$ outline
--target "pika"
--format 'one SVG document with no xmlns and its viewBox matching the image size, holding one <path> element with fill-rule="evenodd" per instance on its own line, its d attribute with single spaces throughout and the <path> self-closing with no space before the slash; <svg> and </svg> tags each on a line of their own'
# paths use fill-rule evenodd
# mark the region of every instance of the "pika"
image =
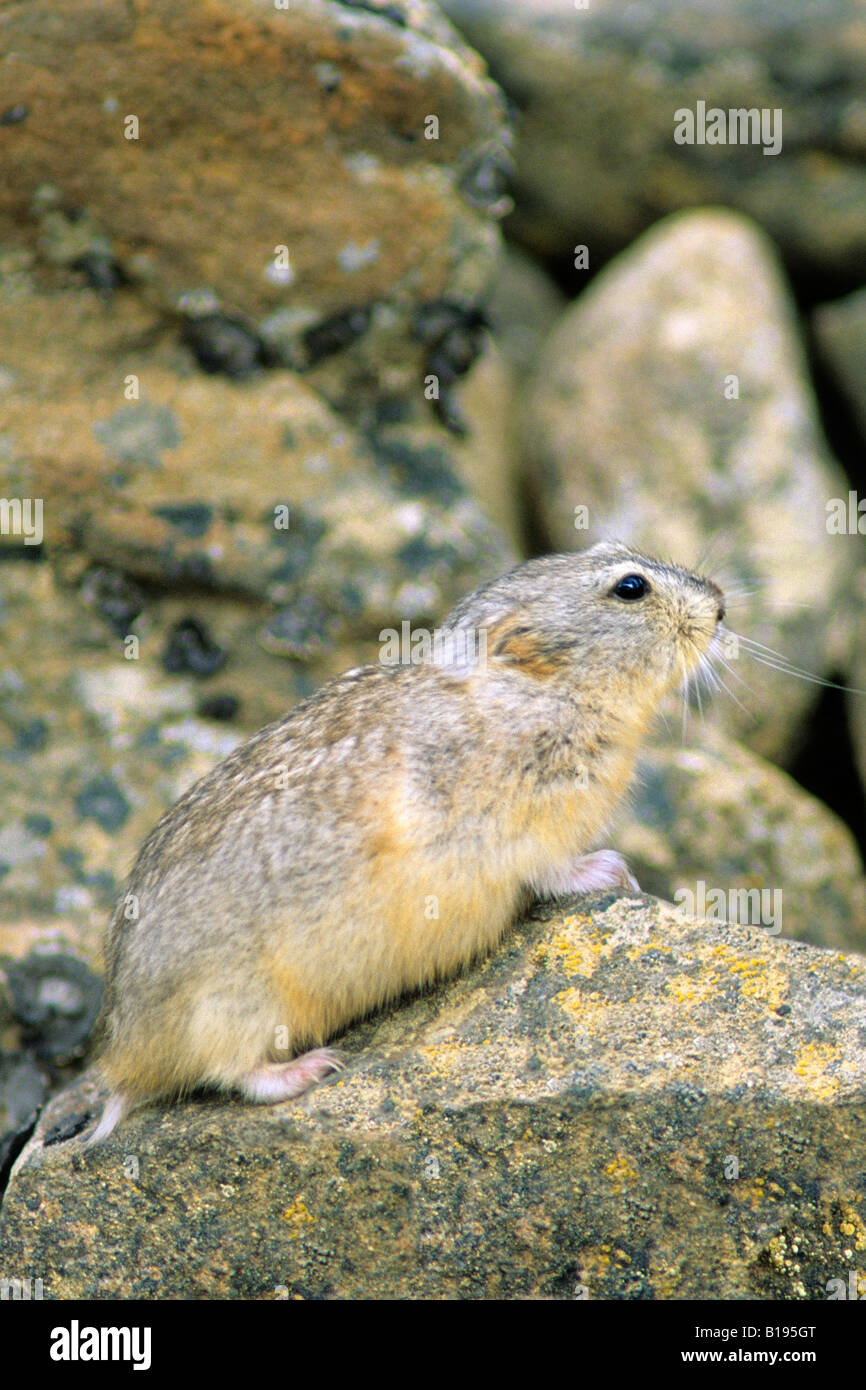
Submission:
<svg viewBox="0 0 866 1390">
<path fill-rule="evenodd" d="M 97 1065 L 111 1092 L 90 1143 L 103 1140 L 133 1104 L 205 1085 L 236 1091 L 251 1101 L 274 1102 L 297 1096 L 341 1063 L 323 1044 L 350 1021 L 431 980 L 452 975 L 495 945 L 531 894 L 544 897 L 614 886 L 638 889 L 620 855 L 596 848 L 632 776 L 636 754 L 664 695 L 710 659 L 724 613 L 724 594 L 713 581 L 607 541 L 584 552 L 534 558 L 460 601 L 443 626 L 441 648 L 419 664 L 371 664 L 349 670 L 240 746 L 169 808 L 145 842 L 106 932 L 105 1047 Z"/>
</svg>

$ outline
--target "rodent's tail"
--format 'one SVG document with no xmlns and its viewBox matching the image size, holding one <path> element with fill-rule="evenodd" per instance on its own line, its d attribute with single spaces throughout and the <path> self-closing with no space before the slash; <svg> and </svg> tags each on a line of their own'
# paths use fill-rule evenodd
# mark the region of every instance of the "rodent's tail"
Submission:
<svg viewBox="0 0 866 1390">
<path fill-rule="evenodd" d="M 129 1102 L 126 1096 L 119 1092 L 113 1092 L 109 1097 L 106 1103 L 100 1120 L 96 1128 L 87 1140 L 87 1147 L 99 1144 L 109 1136 L 116 1126 L 125 1116 L 129 1108 Z"/>
</svg>

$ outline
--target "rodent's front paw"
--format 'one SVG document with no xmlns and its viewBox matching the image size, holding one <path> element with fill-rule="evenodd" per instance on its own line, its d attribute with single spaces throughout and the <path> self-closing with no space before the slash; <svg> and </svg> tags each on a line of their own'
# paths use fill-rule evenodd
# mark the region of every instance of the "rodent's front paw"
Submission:
<svg viewBox="0 0 866 1390">
<path fill-rule="evenodd" d="M 598 850 L 576 858 L 560 871 L 549 875 L 534 885 L 541 897 L 556 897 L 571 893 L 583 894 L 611 888 L 626 888 L 635 892 L 641 892 L 640 886 L 620 854 L 612 850 Z"/>
</svg>

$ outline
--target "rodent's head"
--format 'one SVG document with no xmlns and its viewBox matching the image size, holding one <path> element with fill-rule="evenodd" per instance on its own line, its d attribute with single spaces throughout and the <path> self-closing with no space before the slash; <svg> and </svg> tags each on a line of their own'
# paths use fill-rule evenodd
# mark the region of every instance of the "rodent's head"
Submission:
<svg viewBox="0 0 866 1390">
<path fill-rule="evenodd" d="M 485 630 L 486 664 L 517 669 L 538 681 L 563 682 L 600 693 L 606 682 L 646 704 L 655 704 L 668 689 L 686 680 L 709 651 L 725 611 L 723 592 L 714 582 L 685 569 L 654 560 L 621 543 L 603 542 L 584 552 L 541 557 L 524 564 L 466 597 L 448 617 L 446 631 Z"/>
</svg>

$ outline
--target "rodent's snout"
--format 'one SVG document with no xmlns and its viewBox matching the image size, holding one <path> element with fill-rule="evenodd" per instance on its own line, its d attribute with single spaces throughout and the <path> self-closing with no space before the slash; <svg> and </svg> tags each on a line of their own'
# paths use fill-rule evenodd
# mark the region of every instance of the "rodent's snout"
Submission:
<svg viewBox="0 0 866 1390">
<path fill-rule="evenodd" d="M 715 619 L 717 623 L 721 623 L 726 615 L 726 605 L 724 592 L 716 582 L 704 576 L 700 576 L 700 583 L 704 591 L 705 596 L 715 603 L 716 607 Z"/>
</svg>

